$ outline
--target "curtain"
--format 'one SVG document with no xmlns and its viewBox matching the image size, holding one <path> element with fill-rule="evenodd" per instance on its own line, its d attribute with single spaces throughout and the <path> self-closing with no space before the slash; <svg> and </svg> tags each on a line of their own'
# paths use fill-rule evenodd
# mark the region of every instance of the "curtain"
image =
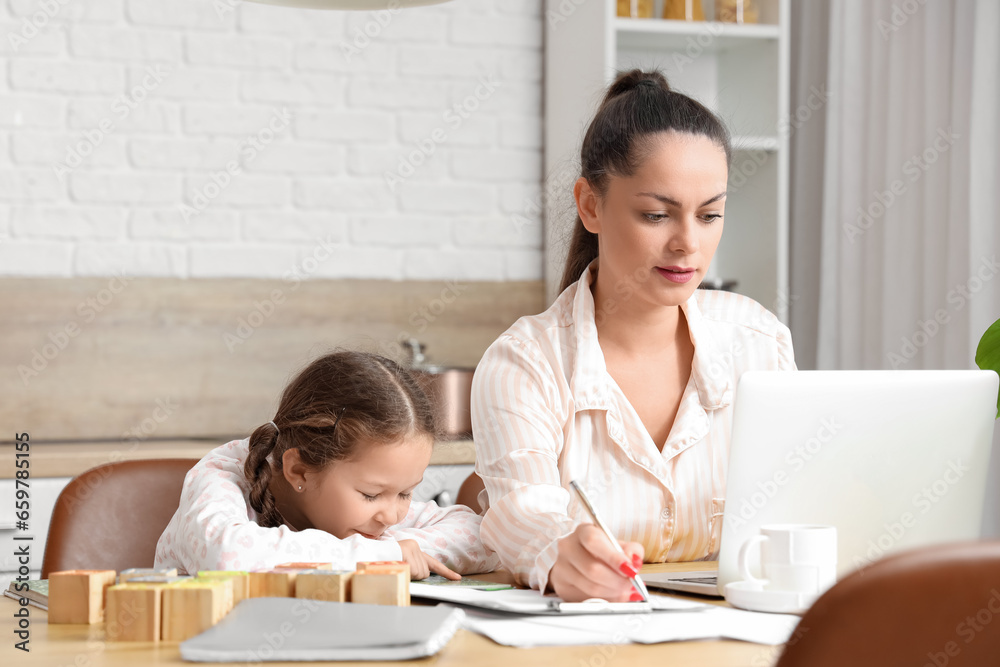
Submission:
<svg viewBox="0 0 1000 667">
<path fill-rule="evenodd" d="M 800 367 L 828 369 L 974 369 L 975 348 L 985 329 L 1000 316 L 1000 4 L 994 0 L 832 0 L 795 3 L 792 27 L 802 33 L 792 41 L 792 115 L 806 103 L 810 86 L 825 85 L 828 95 L 823 108 L 791 135 L 791 324 Z M 995 441 L 986 533 L 1000 536 L 1000 436 Z"/>
</svg>

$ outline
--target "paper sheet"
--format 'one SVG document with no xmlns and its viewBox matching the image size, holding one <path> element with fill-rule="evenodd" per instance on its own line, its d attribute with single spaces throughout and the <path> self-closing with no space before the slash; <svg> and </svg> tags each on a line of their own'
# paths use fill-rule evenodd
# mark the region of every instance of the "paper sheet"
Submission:
<svg viewBox="0 0 1000 667">
<path fill-rule="evenodd" d="M 514 618 L 478 611 L 466 611 L 465 628 L 486 636 L 499 644 L 520 647 L 638 643 L 650 644 L 671 641 L 724 638 L 771 645 L 785 643 L 791 636 L 799 620 L 799 616 L 752 612 L 711 605 L 700 605 L 696 610 L 623 615 L 577 616 L 535 616 Z"/>
</svg>

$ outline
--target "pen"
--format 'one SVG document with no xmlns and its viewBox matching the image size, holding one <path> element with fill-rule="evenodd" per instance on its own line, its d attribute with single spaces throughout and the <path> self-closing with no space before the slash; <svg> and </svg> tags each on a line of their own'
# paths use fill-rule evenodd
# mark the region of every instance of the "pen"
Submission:
<svg viewBox="0 0 1000 667">
<path fill-rule="evenodd" d="M 618 541 L 599 517 L 582 488 L 575 480 L 571 480 L 570 485 L 577 494 L 580 500 L 595 524 L 603 531 L 615 549 L 628 561 L 629 557 L 624 551 Z M 642 596 L 644 602 L 649 602 L 649 593 L 638 574 L 632 578 L 633 585 Z"/>
</svg>

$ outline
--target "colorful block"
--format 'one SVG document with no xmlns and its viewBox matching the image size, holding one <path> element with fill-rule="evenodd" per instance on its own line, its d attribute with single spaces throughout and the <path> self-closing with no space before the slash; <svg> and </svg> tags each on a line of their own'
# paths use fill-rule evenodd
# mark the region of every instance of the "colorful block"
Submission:
<svg viewBox="0 0 1000 667">
<path fill-rule="evenodd" d="M 104 620 L 105 590 L 116 583 L 116 574 L 115 570 L 72 570 L 52 573 L 49 575 L 48 620 L 49 624 L 88 624 L 99 623 Z"/>
<path fill-rule="evenodd" d="M 118 576 L 118 583 L 121 584 L 127 583 L 133 579 L 139 577 L 170 577 L 177 576 L 177 568 L 131 568 L 122 571 Z"/>
<path fill-rule="evenodd" d="M 105 636 L 108 641 L 130 641 L 159 642 L 161 635 L 161 609 L 163 584 L 131 583 L 112 585 L 106 590 Z"/>
<path fill-rule="evenodd" d="M 380 562 L 362 562 L 357 564 L 357 571 L 351 581 L 351 602 L 398 606 L 410 606 L 410 594 L 409 590 L 410 572 L 409 564 L 402 561 L 382 561 Z"/>
<path fill-rule="evenodd" d="M 233 593 L 232 582 L 226 579 L 208 580 L 191 579 L 166 585 L 162 590 L 162 640 L 172 642 L 182 641 L 201 633 L 214 625 L 232 609 Z"/>
<path fill-rule="evenodd" d="M 285 569 L 308 570 L 332 570 L 332 563 L 328 562 L 293 562 L 291 563 L 286 563 L 275 566 L 273 569 Z"/>
<path fill-rule="evenodd" d="M 295 584 L 295 597 L 299 598 L 330 601 L 347 602 L 351 601 L 351 580 L 355 573 L 348 570 L 306 570 L 298 573 Z"/>
<path fill-rule="evenodd" d="M 250 597 L 295 597 L 295 583 L 296 577 L 300 570 L 286 569 L 275 569 L 249 573 Z"/>
<path fill-rule="evenodd" d="M 233 592 L 233 602 L 234 606 L 250 596 L 250 576 L 249 572 L 243 571 L 199 571 L 197 575 L 197 579 L 227 579 L 232 582 Z"/>
</svg>

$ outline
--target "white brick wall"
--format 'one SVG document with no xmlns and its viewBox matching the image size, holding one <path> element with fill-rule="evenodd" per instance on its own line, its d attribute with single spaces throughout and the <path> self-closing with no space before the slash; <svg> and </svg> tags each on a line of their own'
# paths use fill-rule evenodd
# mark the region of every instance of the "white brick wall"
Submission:
<svg viewBox="0 0 1000 667">
<path fill-rule="evenodd" d="M 0 3 L 0 275 L 69 277 L 117 274 L 192 277 L 284 277 L 322 245 L 330 257 L 311 275 L 329 278 L 518 280 L 542 278 L 542 233 L 536 204 L 540 196 L 543 3 L 537 0 L 458 0 L 442 5 L 387 13 L 307 11 L 225 0 L 8 0 Z M 288 123 L 275 121 L 284 109 Z"/>
</svg>

